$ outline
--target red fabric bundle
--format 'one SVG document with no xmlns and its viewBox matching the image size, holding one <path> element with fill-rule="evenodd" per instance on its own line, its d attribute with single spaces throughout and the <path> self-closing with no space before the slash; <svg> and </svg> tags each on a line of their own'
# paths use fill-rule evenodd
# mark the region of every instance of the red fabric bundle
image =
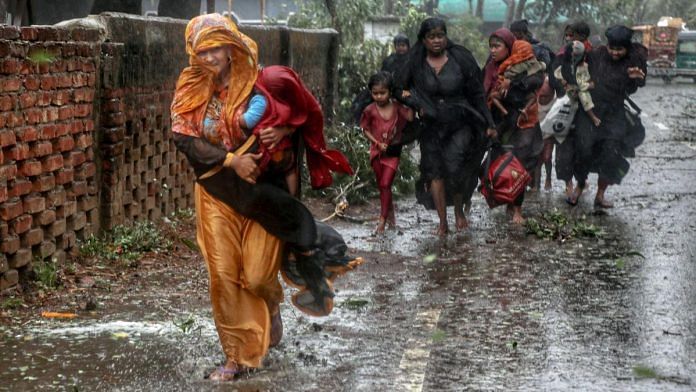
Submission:
<svg viewBox="0 0 696 392">
<path fill-rule="evenodd" d="M 506 152 L 495 159 L 492 164 L 488 158 L 481 180 L 482 185 L 480 190 L 491 209 L 502 204 L 510 204 L 524 191 L 527 184 L 531 181 L 531 177 L 520 161 L 510 152 Z"/>
</svg>

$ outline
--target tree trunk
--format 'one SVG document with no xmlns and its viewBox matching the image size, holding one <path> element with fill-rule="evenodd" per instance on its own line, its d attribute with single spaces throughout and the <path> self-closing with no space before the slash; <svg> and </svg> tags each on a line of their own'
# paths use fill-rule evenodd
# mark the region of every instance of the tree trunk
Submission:
<svg viewBox="0 0 696 392">
<path fill-rule="evenodd" d="M 506 16 L 505 18 L 504 27 L 508 28 L 512 22 L 515 13 L 515 9 L 516 1 L 514 0 L 503 0 L 504 2 L 507 6 Z"/>
<path fill-rule="evenodd" d="M 393 15 L 394 13 L 394 0 L 385 0 L 385 5 L 384 9 L 385 15 Z"/>
<path fill-rule="evenodd" d="M 331 19 L 331 24 L 334 29 L 338 32 L 339 36 L 339 46 L 342 41 L 342 31 L 341 27 L 338 22 L 337 14 L 337 10 L 335 0 L 324 0 L 326 7 Z"/>
<path fill-rule="evenodd" d="M 527 0 L 519 0 L 515 10 L 515 15 L 513 20 L 519 20 L 523 19 L 524 12 Z"/>
<path fill-rule="evenodd" d="M 201 0 L 160 0 L 158 7 L 158 16 L 162 16 L 183 19 L 191 19 L 196 16 L 199 15 L 201 6 Z"/>
<path fill-rule="evenodd" d="M 431 16 L 434 15 L 436 9 L 438 8 L 439 4 L 439 0 L 426 0 L 424 3 L 424 11 L 426 14 Z"/>
<path fill-rule="evenodd" d="M 473 15 L 474 13 L 473 4 L 473 0 L 468 0 L 469 9 L 469 13 Z"/>
<path fill-rule="evenodd" d="M 216 1 L 214 0 L 206 0 L 206 11 L 208 14 L 217 12 L 216 11 L 215 8 Z"/>
<path fill-rule="evenodd" d="M 484 0 L 477 0 L 477 2 L 475 14 L 476 17 L 483 19 Z"/>
</svg>

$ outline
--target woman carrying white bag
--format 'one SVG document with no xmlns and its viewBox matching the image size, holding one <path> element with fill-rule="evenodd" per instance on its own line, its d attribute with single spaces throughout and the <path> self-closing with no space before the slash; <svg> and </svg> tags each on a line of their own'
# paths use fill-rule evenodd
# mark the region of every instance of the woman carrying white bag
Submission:
<svg viewBox="0 0 696 392">
<path fill-rule="evenodd" d="M 595 126 L 599 126 L 601 122 L 593 112 L 594 105 L 589 91 L 592 86 L 588 66 L 585 60 L 585 48 L 582 42 L 575 41 L 567 45 L 565 52 L 561 56 L 561 65 L 555 69 L 554 75 L 562 84 L 566 92 L 564 96 L 556 100 L 545 118 L 540 124 L 544 137 L 554 137 L 558 143 L 556 151 L 556 170 L 557 178 L 566 182 L 566 195 L 570 201 L 574 193 L 573 176 L 575 172 L 576 156 L 574 121 L 578 108 L 582 108 Z"/>
</svg>

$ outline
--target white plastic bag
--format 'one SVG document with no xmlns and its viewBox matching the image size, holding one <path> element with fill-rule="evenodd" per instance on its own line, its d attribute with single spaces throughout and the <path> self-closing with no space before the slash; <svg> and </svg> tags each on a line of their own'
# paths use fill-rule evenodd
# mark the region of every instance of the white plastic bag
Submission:
<svg viewBox="0 0 696 392">
<path fill-rule="evenodd" d="M 569 98 L 567 94 L 562 97 L 557 99 L 543 120 L 540 125 L 544 139 L 545 138 L 554 136 L 558 142 L 562 143 L 568 134 L 573 122 L 578 106 L 578 102 Z"/>
</svg>

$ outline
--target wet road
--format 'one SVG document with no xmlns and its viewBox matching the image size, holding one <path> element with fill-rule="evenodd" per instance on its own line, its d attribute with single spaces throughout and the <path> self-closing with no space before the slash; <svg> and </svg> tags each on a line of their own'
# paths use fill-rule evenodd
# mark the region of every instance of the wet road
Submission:
<svg viewBox="0 0 696 392">
<path fill-rule="evenodd" d="M 654 83 L 641 90 L 634 99 L 643 108 L 648 137 L 631 162 L 631 170 L 621 186 L 610 188 L 608 195 L 618 206 L 604 214 L 593 214 L 591 187 L 578 207 L 571 209 L 563 203 L 561 182 L 556 182 L 553 192 L 542 192 L 525 199 L 527 217 L 555 209 L 573 218 L 584 218 L 605 232 L 598 238 L 574 238 L 562 243 L 526 235 L 525 230 L 508 225 L 502 208 L 490 212 L 479 197 L 473 205 L 470 231 L 440 240 L 429 234 L 435 227 L 436 216 L 405 199 L 397 203 L 400 230 L 380 239 L 369 235 L 372 227 L 335 221 L 354 251 L 368 260 L 360 269 L 337 282 L 336 310 L 327 318 L 305 317 L 286 303 L 282 309 L 286 333 L 282 345 L 270 352 L 265 368 L 234 383 L 216 384 L 202 378 L 222 357 L 212 323 L 205 284 L 205 271 L 200 260 L 191 260 L 191 270 L 184 277 L 162 267 L 139 279 L 140 285 L 125 293 L 99 299 L 106 305 L 95 315 L 75 321 L 32 321 L 25 325 L 0 326 L 0 390 L 233 391 L 380 391 L 511 390 L 684 391 L 696 388 L 696 121 L 680 113 L 696 114 L 696 85 Z M 377 205 L 365 209 L 375 215 Z"/>
</svg>

